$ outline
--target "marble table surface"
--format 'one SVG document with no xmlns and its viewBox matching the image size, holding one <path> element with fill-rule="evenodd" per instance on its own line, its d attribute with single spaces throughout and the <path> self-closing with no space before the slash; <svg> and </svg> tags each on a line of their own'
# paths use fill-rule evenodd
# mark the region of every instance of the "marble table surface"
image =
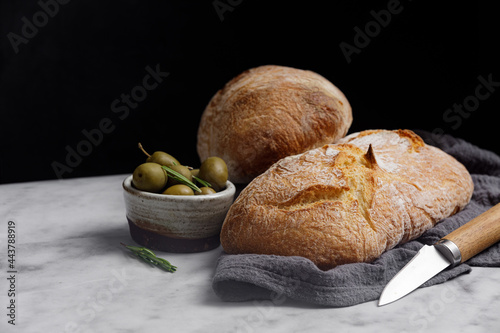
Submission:
<svg viewBox="0 0 500 333">
<path fill-rule="evenodd" d="M 290 300 L 274 304 L 269 301 L 233 303 L 222 302 L 211 289 L 211 281 L 221 248 L 201 253 L 190 254 L 156 253 L 178 267 L 176 273 L 168 273 L 143 263 L 130 255 L 119 243 L 134 244 L 129 234 L 121 185 L 126 175 L 111 176 L 0 185 L 0 309 L 0 332 L 269 332 L 432 332 L 443 328 L 448 332 L 500 332 L 500 268 L 473 268 L 472 272 L 458 277 L 443 284 L 419 289 L 407 297 L 383 307 L 378 307 L 375 301 L 344 308 L 328 308 L 314 306 Z M 14 273 L 9 273 L 9 259 L 7 247 L 9 236 L 9 221 L 13 221 L 15 232 Z M 9 323 L 9 306 L 14 299 L 15 326 Z M 9 295 L 9 290 L 13 290 L 16 295 Z"/>
</svg>

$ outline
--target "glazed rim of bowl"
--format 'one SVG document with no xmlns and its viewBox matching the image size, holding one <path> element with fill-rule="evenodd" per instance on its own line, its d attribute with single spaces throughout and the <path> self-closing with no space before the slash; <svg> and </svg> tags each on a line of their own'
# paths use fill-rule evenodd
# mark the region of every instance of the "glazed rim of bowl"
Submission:
<svg viewBox="0 0 500 333">
<path fill-rule="evenodd" d="M 223 190 L 212 194 L 202 195 L 169 195 L 144 191 L 135 188 L 132 184 L 132 175 L 128 175 L 125 179 L 122 184 L 124 190 L 134 195 L 140 195 L 152 198 L 153 199 L 166 199 L 174 201 L 195 201 L 220 198 L 221 197 L 225 197 L 235 192 L 235 185 L 228 180 L 226 183 L 226 188 Z"/>
</svg>

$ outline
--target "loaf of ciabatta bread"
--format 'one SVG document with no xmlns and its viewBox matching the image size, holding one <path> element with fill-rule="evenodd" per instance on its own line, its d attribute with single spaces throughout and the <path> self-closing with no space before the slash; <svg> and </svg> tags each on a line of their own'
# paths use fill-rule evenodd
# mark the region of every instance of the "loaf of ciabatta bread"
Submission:
<svg viewBox="0 0 500 333">
<path fill-rule="evenodd" d="M 341 264 L 372 261 L 394 246 L 416 238 L 441 220 L 461 210 L 470 200 L 473 190 L 473 182 L 466 168 L 454 158 L 436 147 L 426 145 L 420 137 L 410 130 L 370 130 L 352 134 L 342 139 L 336 144 L 330 144 L 296 155 L 283 158 L 254 180 L 243 190 L 228 212 L 221 231 L 221 243 L 225 252 L 232 254 L 248 253 L 307 257 L 321 269 L 326 270 Z"/>
<path fill-rule="evenodd" d="M 246 184 L 263 172 L 275 162 L 284 157 L 297 154 L 313 148 L 319 147 L 327 143 L 332 143 L 345 136 L 352 122 L 351 106 L 343 93 L 326 78 L 312 71 L 293 68 L 284 66 L 266 65 L 247 70 L 231 80 L 214 95 L 205 109 L 200 120 L 197 137 L 197 151 L 201 161 L 211 156 L 218 156 L 227 163 L 229 178 L 233 183 Z"/>
</svg>

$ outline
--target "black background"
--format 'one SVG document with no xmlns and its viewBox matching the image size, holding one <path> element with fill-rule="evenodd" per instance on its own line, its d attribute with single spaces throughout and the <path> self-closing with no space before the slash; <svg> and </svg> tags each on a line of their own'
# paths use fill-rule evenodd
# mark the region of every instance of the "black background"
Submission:
<svg viewBox="0 0 500 333">
<path fill-rule="evenodd" d="M 114 128 L 62 174 L 60 179 L 132 172 L 145 158 L 136 147 L 140 141 L 148 151 L 165 150 L 186 164 L 197 166 L 196 135 L 200 116 L 213 94 L 230 79 L 248 68 L 268 64 L 283 65 L 312 70 L 327 78 L 344 92 L 352 105 L 354 121 L 349 132 L 379 128 L 390 129 L 403 128 L 441 131 L 464 139 L 483 148 L 500 153 L 496 115 L 500 91 L 500 86 L 472 111 L 451 121 L 443 117 L 448 109 L 474 95 L 480 76 L 500 82 L 497 66 L 498 22 L 494 9 L 481 2 L 442 2 L 402 0 L 387 25 L 372 33 L 369 43 L 352 55 L 349 64 L 339 45 L 344 42 L 354 46 L 355 26 L 362 30 L 375 19 L 371 11 L 379 12 L 395 1 L 308 1 L 304 2 L 232 0 L 200 1 L 117 1 L 73 0 L 53 8 L 52 17 L 36 14 L 43 10 L 38 1 L 1 1 L 0 110 L 1 114 L 0 161 L 0 183 L 55 179 L 54 163 L 66 166 L 67 148 L 76 150 L 86 139 L 83 132 L 98 128 L 101 121 L 107 117 Z M 170 74 L 122 119 L 112 110 L 111 103 L 141 85 L 148 65 Z M 23 24 L 37 20 L 40 27 L 35 35 L 18 44 L 17 54 L 11 36 L 23 36 Z M 42 0 L 43 4 L 56 0 Z"/>
</svg>

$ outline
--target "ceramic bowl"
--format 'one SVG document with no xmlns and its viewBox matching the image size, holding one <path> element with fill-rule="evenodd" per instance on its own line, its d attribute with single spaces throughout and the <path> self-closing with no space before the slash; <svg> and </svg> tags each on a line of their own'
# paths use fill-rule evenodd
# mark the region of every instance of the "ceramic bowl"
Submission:
<svg viewBox="0 0 500 333">
<path fill-rule="evenodd" d="M 199 252 L 214 249 L 220 245 L 220 231 L 225 217 L 234 199 L 235 187 L 229 180 L 226 184 L 226 188 L 214 194 L 185 196 L 177 195 L 167 195 L 141 191 L 132 186 L 132 176 L 128 176 L 123 183 L 126 214 L 132 238 L 137 243 L 150 249 L 171 252 Z"/>
</svg>

